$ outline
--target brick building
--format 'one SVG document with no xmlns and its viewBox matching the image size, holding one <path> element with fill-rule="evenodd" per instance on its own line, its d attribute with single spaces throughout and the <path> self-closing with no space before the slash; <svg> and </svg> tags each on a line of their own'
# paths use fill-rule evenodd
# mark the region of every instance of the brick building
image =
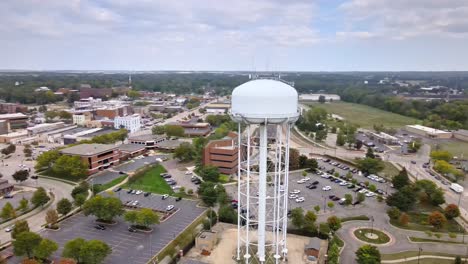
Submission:
<svg viewBox="0 0 468 264">
<path fill-rule="evenodd" d="M 93 174 L 97 172 L 107 168 L 111 166 L 119 164 L 120 156 L 120 152 L 117 146 L 104 144 L 82 144 L 79 145 L 63 149 L 59 152 L 64 155 L 77 156 L 81 157 L 82 161 L 86 163 L 88 167 L 88 174 Z"/>
<path fill-rule="evenodd" d="M 8 130 L 10 131 L 14 129 L 19 129 L 28 127 L 27 126 L 28 116 L 21 113 L 14 113 L 12 114 L 0 114 L 0 120 L 6 120 L 8 124 Z"/>
<path fill-rule="evenodd" d="M 8 114 L 19 113 L 19 112 L 23 113 L 27 112 L 27 107 L 16 103 L 0 103 L 0 113 L 3 114 Z"/>
<path fill-rule="evenodd" d="M 236 143 L 237 141 L 237 134 L 231 131 L 226 137 L 220 140 L 213 140 L 208 143 L 205 147 L 203 154 L 203 165 L 209 165 L 218 167 L 219 171 L 224 174 L 234 174 L 237 172 L 238 160 L 238 148 Z"/>
</svg>

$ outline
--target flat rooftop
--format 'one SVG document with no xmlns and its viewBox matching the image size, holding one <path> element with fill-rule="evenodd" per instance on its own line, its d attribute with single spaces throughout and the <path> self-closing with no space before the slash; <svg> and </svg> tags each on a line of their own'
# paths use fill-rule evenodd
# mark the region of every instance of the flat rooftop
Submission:
<svg viewBox="0 0 468 264">
<path fill-rule="evenodd" d="M 149 134 L 144 134 L 142 135 L 137 135 L 129 137 L 129 140 L 144 141 L 153 141 L 159 139 L 164 138 L 166 137 L 160 136 Z"/>
<path fill-rule="evenodd" d="M 433 128 L 420 125 L 407 125 L 407 127 L 421 130 L 428 133 L 435 134 L 439 134 L 452 133 L 450 132 L 449 132 Z"/>
<path fill-rule="evenodd" d="M 145 147 L 144 145 L 136 144 L 123 144 L 117 147 L 122 151 L 127 152 L 131 152 L 138 151 L 144 149 L 145 149 Z"/>
<path fill-rule="evenodd" d="M 6 119 L 23 118 L 28 118 L 28 116 L 24 114 L 20 113 L 14 113 L 12 114 L 0 114 L 0 119 Z"/>
<path fill-rule="evenodd" d="M 74 155 L 85 156 L 90 156 L 95 155 L 112 150 L 117 148 L 118 147 L 114 145 L 102 144 L 81 144 L 75 146 L 63 149 L 61 151 L 62 154 Z"/>
</svg>

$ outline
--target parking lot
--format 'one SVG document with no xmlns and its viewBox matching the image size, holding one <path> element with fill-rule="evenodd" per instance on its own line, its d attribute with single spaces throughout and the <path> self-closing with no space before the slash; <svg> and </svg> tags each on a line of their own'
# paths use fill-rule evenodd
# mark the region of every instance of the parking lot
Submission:
<svg viewBox="0 0 468 264">
<path fill-rule="evenodd" d="M 0 208 L 2 208 L 6 205 L 5 204 L 9 202 L 14 208 L 17 208 L 19 206 L 20 200 L 22 200 L 24 198 L 28 200 L 28 202 L 31 198 L 33 194 L 32 190 L 27 192 L 22 192 L 14 194 L 15 195 L 11 198 L 7 198 L 9 199 L 4 198 L 0 199 Z M 28 205 L 31 209 L 32 206 L 30 202 L 29 201 Z"/>
<path fill-rule="evenodd" d="M 106 258 L 105 263 L 114 264 L 142 264 L 147 263 L 152 256 L 158 252 L 181 232 L 207 209 L 197 207 L 195 201 L 185 200 L 176 203 L 172 197 L 162 201 L 161 197 L 156 195 L 143 198 L 143 195 L 133 195 L 132 198 L 141 200 L 141 204 L 153 208 L 161 208 L 170 203 L 177 205 L 178 211 L 164 222 L 158 225 L 153 226 L 153 232 L 149 233 L 138 232 L 134 233 L 128 231 L 128 224 L 121 218 L 117 218 L 117 224 L 113 225 L 106 225 L 106 230 L 100 230 L 93 228 L 96 224 L 94 216 L 87 217 L 82 214 L 76 215 L 60 223 L 60 231 L 43 230 L 40 235 L 59 243 L 59 250 L 55 253 L 55 258 L 59 258 L 62 252 L 64 244 L 68 241 L 78 237 L 88 240 L 93 239 L 101 240 L 107 243 L 112 249 L 112 254 Z M 122 189 L 120 197 L 124 199 L 130 199 Z M 10 263 L 20 263 L 20 258 L 13 258 Z M 11 247 L 5 251 L 12 251 Z"/>
</svg>

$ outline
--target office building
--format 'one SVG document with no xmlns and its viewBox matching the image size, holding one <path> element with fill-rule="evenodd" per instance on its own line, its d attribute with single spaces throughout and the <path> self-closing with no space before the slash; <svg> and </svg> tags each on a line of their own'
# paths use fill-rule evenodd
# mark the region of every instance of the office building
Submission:
<svg viewBox="0 0 468 264">
<path fill-rule="evenodd" d="M 141 118 L 139 114 L 132 114 L 134 115 L 130 115 L 121 117 L 119 116 L 114 119 L 114 128 L 117 129 L 123 128 L 128 129 L 129 133 L 133 133 L 139 131 L 141 128 Z"/>
<path fill-rule="evenodd" d="M 237 134 L 231 131 L 225 138 L 218 140 L 213 140 L 208 143 L 205 147 L 203 154 L 203 165 L 209 165 L 218 167 L 219 171 L 224 174 L 233 174 L 237 173 L 238 159 Z"/>
<path fill-rule="evenodd" d="M 86 163 L 88 167 L 88 174 L 93 174 L 104 169 L 106 169 L 111 166 L 119 164 L 120 158 L 120 152 L 117 146 L 113 145 L 103 144 L 82 144 L 60 150 L 61 154 L 65 155 L 76 156 L 80 157 L 84 163 Z"/>
<path fill-rule="evenodd" d="M 12 114 L 0 114 L 0 120 L 6 120 L 8 123 L 8 130 L 10 131 L 16 129 L 26 128 L 27 126 L 28 116 L 21 113 L 16 113 Z"/>
</svg>

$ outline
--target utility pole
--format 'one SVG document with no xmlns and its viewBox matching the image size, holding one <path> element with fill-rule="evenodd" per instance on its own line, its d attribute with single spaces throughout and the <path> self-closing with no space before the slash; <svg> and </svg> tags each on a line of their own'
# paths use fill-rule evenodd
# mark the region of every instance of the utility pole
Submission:
<svg viewBox="0 0 468 264">
<path fill-rule="evenodd" d="M 422 249 L 419 245 L 418 258 L 418 262 L 417 263 L 419 264 L 420 262 L 420 256 Z"/>
</svg>

